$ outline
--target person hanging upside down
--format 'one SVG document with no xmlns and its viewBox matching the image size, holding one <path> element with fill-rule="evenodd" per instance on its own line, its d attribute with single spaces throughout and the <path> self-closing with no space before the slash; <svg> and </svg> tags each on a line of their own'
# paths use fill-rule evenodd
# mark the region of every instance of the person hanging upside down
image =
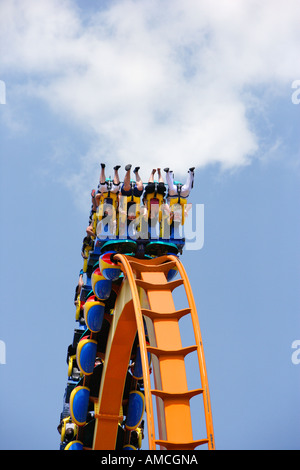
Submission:
<svg viewBox="0 0 300 470">
<path fill-rule="evenodd" d="M 156 172 L 156 169 L 153 169 L 149 178 L 148 183 L 145 188 L 144 198 L 144 200 L 147 195 L 148 194 L 155 193 L 160 194 L 164 196 L 166 191 L 166 187 L 163 178 L 161 174 L 161 169 L 157 167 L 158 178 L 158 182 L 154 182 L 154 176 Z"/>
<path fill-rule="evenodd" d="M 144 205 L 140 214 L 145 218 L 151 217 L 154 218 L 158 215 L 159 207 L 159 199 L 164 200 L 165 195 L 166 191 L 166 187 L 163 178 L 161 174 L 161 169 L 159 168 L 157 169 L 158 177 L 158 182 L 154 182 L 154 176 L 156 172 L 156 169 L 153 169 L 150 175 L 147 185 L 146 185 L 143 197 L 143 203 Z M 150 205 L 146 203 L 149 202 L 150 197 Z"/>
<path fill-rule="evenodd" d="M 120 189 L 120 181 L 118 171 L 120 167 L 120 165 L 118 165 L 113 168 L 114 170 L 114 177 L 112 181 L 111 188 L 110 187 L 109 183 L 111 182 L 106 179 L 105 170 L 105 164 L 101 162 L 101 169 L 98 188 L 98 191 L 95 197 L 97 206 L 99 205 L 100 198 L 103 194 L 108 192 L 109 191 L 116 194 L 119 193 Z"/>
<path fill-rule="evenodd" d="M 182 198 L 186 198 L 189 196 L 190 192 L 193 187 L 194 177 L 194 173 L 195 167 L 193 167 L 188 170 L 188 175 L 185 184 L 181 185 L 180 183 L 176 184 L 174 180 L 174 176 L 173 172 L 168 168 L 163 169 L 166 173 L 166 178 L 168 186 L 168 196 L 172 197 L 173 196 L 177 196 L 178 194 L 178 187 L 180 184 L 180 195 Z"/>
<path fill-rule="evenodd" d="M 143 183 L 140 177 L 139 172 L 140 167 L 136 167 L 133 171 L 135 175 L 135 179 L 136 179 L 135 183 L 133 186 L 131 179 L 131 169 L 132 165 L 128 164 L 125 168 L 126 172 L 123 185 L 122 184 L 121 191 L 121 195 L 129 197 L 129 196 L 140 197 L 142 196 L 143 192 Z"/>
</svg>

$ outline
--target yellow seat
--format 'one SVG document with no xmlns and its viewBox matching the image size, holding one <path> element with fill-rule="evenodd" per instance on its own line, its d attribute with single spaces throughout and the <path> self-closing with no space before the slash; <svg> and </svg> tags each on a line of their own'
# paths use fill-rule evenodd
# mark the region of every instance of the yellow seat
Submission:
<svg viewBox="0 0 300 470">
<path fill-rule="evenodd" d="M 76 355 L 72 355 L 69 357 L 68 368 L 68 377 L 71 377 L 72 375 L 73 365 L 75 358 L 76 360 Z"/>
<path fill-rule="evenodd" d="M 172 206 L 179 205 L 177 204 L 181 205 L 182 213 L 181 221 L 181 225 L 184 225 L 185 219 L 185 207 L 187 203 L 187 198 L 183 198 L 179 196 L 174 196 L 170 197 L 170 203 L 169 201 L 170 207 L 173 213 L 174 211 L 174 207 Z"/>
<path fill-rule="evenodd" d="M 113 220 L 117 219 L 118 213 L 118 194 L 116 193 L 107 192 L 102 194 L 101 195 L 99 199 L 99 204 L 97 208 L 96 214 L 96 218 L 95 222 L 93 226 L 93 230 L 97 233 L 97 228 L 98 224 L 104 218 L 105 206 L 111 205 L 110 206 L 112 207 L 113 219 Z M 118 227 L 118 222 L 116 225 L 116 231 L 115 235 L 117 235 Z"/>
<path fill-rule="evenodd" d="M 136 208 L 136 217 L 137 219 L 140 215 L 140 197 L 132 196 L 134 195 L 128 196 L 126 196 L 122 195 L 119 208 L 122 210 L 121 215 L 119 211 L 119 221 L 124 224 L 126 222 L 127 216 L 127 210 L 128 204 L 129 202 L 133 202 L 135 204 Z"/>
<path fill-rule="evenodd" d="M 138 437 L 137 436 L 138 444 L 138 445 L 139 450 L 142 446 L 143 432 L 143 431 L 141 427 L 138 427 L 136 430 Z"/>
<path fill-rule="evenodd" d="M 79 321 L 80 315 L 81 303 L 80 299 L 80 295 L 78 295 L 77 300 L 76 298 L 77 302 L 76 307 L 75 320 L 78 321 Z"/>
<path fill-rule="evenodd" d="M 150 216 L 151 206 L 151 200 L 156 199 L 159 201 L 159 222 L 161 222 L 162 218 L 162 207 L 164 200 L 164 195 L 153 192 L 153 193 L 146 194 L 145 198 L 146 200 L 146 205 L 148 212 L 148 217 Z"/>
<path fill-rule="evenodd" d="M 86 273 L 87 271 L 88 264 L 88 260 L 89 254 L 92 249 L 92 247 L 90 246 L 86 246 L 83 252 L 84 257 L 85 256 L 83 264 L 83 272 Z"/>
<path fill-rule="evenodd" d="M 110 202 L 106 201 L 110 199 L 112 200 L 111 204 L 115 211 L 115 213 L 117 212 L 118 204 L 118 195 L 117 193 L 113 193 L 109 192 L 102 193 L 99 198 L 99 202 L 97 210 L 97 221 L 102 219 L 104 211 L 103 211 L 105 202 L 107 204 Z"/>
<path fill-rule="evenodd" d="M 65 438 L 66 426 L 68 424 L 73 424 L 74 426 L 74 436 L 76 435 L 78 430 L 78 426 L 75 424 L 73 422 L 70 416 L 68 417 L 67 417 L 62 420 L 61 437 L 61 442 L 63 442 Z"/>
</svg>

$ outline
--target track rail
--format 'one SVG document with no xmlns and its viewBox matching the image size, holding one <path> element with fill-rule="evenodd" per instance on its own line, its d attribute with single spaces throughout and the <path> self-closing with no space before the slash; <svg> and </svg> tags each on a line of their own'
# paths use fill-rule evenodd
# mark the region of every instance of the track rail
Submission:
<svg viewBox="0 0 300 470">
<path fill-rule="evenodd" d="M 206 444 L 210 450 L 215 449 L 213 426 L 208 383 L 201 333 L 194 298 L 187 274 L 182 264 L 176 256 L 168 255 L 148 260 L 135 258 L 121 254 L 115 254 L 114 259 L 120 266 L 124 274 L 124 279 L 116 303 L 105 354 L 104 365 L 99 393 L 98 401 L 95 405 L 95 415 L 96 423 L 94 432 L 93 449 L 98 450 L 102 449 L 111 450 L 115 448 L 118 426 L 121 419 L 122 396 L 133 342 L 137 331 L 141 356 L 147 424 L 149 450 L 155 450 L 159 445 L 161 449 L 192 450 L 201 445 Z M 193 440 L 190 399 L 200 394 L 203 398 L 206 434 L 202 439 Z M 200 388 L 188 390 L 185 360 L 186 355 L 196 351 L 201 381 Z M 179 324 L 179 320 L 186 315 L 191 316 L 195 340 L 193 345 L 182 348 Z M 180 285 L 184 285 L 188 308 L 176 310 L 172 293 Z M 166 276 L 170 270 L 177 270 L 181 279 L 168 281 Z M 154 381 L 154 389 L 151 385 L 148 356 L 151 352 Z M 154 415 L 153 396 L 156 400 L 156 416 Z M 146 343 L 145 323 L 150 343 Z M 156 436 L 155 423 L 157 421 L 158 431 Z"/>
</svg>

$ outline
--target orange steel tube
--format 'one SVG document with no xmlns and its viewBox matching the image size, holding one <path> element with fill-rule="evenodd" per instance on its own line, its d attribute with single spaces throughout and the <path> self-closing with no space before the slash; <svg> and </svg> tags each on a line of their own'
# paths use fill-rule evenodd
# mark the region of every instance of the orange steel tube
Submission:
<svg viewBox="0 0 300 470">
<path fill-rule="evenodd" d="M 178 258 L 172 255 L 169 255 L 168 258 L 176 263 L 176 266 L 183 280 L 186 293 L 189 305 L 191 308 L 191 315 L 197 347 L 197 353 L 198 357 L 201 381 L 205 396 L 204 403 L 204 407 L 205 413 L 207 434 L 209 438 L 208 447 L 211 450 L 215 449 L 213 425 L 211 407 L 209 390 L 203 345 L 200 327 L 194 298 L 192 290 L 185 269 L 182 264 L 178 259 Z"/>
<path fill-rule="evenodd" d="M 121 266 L 125 279 L 119 298 L 119 303 L 112 321 L 112 328 L 108 350 L 106 356 L 98 403 L 93 448 L 98 449 L 112 449 L 115 442 L 119 417 L 119 409 L 122 398 L 122 392 L 133 340 L 137 329 L 142 364 L 148 435 L 149 450 L 155 450 L 157 444 L 168 449 L 192 449 L 204 443 L 208 443 L 208 449 L 214 449 L 214 439 L 209 392 L 202 340 L 195 303 L 190 284 L 184 268 L 176 256 L 171 255 L 149 260 L 139 260 L 117 253 L 114 258 Z M 197 441 L 193 440 L 189 399 L 198 393 L 203 393 L 203 397 L 207 434 L 207 438 Z M 188 391 L 184 358 L 187 353 L 197 351 L 202 388 L 192 391 Z M 182 348 L 179 326 L 178 322 L 182 315 L 191 313 L 196 345 Z M 175 312 L 172 290 L 179 284 L 184 286 L 190 308 Z M 151 323 L 155 338 L 155 347 L 146 345 L 143 313 L 151 318 Z M 155 383 L 161 387 L 157 390 L 151 390 L 148 357 L 148 351 L 155 356 Z M 158 419 L 159 439 L 155 439 L 155 434 L 152 395 L 155 395 L 158 402 L 165 405 L 158 410 Z M 167 264 L 177 267 L 181 280 L 167 283 L 165 272 L 169 269 Z M 141 288 L 145 290 L 147 301 L 141 307 Z"/>
<path fill-rule="evenodd" d="M 145 401 L 147 420 L 148 438 L 149 450 L 156 450 L 155 439 L 155 432 L 154 425 L 153 408 L 151 392 L 151 385 L 149 373 L 149 366 L 143 319 L 140 302 L 139 295 L 132 270 L 126 256 L 119 254 L 115 255 L 115 259 L 120 261 L 123 267 L 123 271 L 126 275 L 130 286 L 134 308 L 139 341 L 144 385 Z"/>
<path fill-rule="evenodd" d="M 93 450 L 114 450 L 117 438 L 118 424 L 122 419 L 120 415 L 120 407 L 122 403 L 122 399 L 124 387 L 132 346 L 136 333 L 136 324 L 132 301 L 128 301 L 123 308 L 114 332 L 108 343 L 108 350 L 104 363 L 104 367 L 99 394 L 98 406 L 95 415 L 96 421 L 93 446 Z M 115 328 L 112 323 L 111 328 Z"/>
<path fill-rule="evenodd" d="M 174 357 L 173 351 L 182 349 L 181 337 L 177 318 L 175 316 L 166 320 L 154 319 L 153 322 L 156 339 L 157 349 L 171 352 L 163 354 L 160 358 L 160 369 L 162 388 L 164 392 L 170 393 L 169 399 L 164 399 L 165 407 L 165 419 L 167 440 L 173 442 L 189 442 L 193 440 L 191 416 L 190 413 L 189 399 L 178 398 L 175 394 L 183 393 L 188 391 L 184 359 L 184 355 L 177 355 Z M 150 309 L 158 313 L 168 313 L 175 312 L 175 308 L 172 293 L 167 287 L 166 275 L 162 272 L 151 273 L 147 272 L 141 272 L 141 278 L 151 284 L 161 284 L 166 286 L 166 290 L 156 289 L 155 288 L 147 290 Z"/>
</svg>

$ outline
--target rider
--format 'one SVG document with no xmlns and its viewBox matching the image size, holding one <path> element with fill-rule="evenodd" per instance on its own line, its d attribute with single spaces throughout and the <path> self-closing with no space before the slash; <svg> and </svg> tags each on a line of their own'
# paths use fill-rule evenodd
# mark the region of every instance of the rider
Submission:
<svg viewBox="0 0 300 470">
<path fill-rule="evenodd" d="M 168 203 L 166 207 L 169 213 L 170 219 L 168 223 L 177 222 L 181 223 L 181 225 L 184 225 L 185 218 L 191 208 L 191 205 L 187 203 L 186 199 L 189 195 L 193 187 L 194 177 L 194 173 L 195 167 L 191 167 L 188 171 L 188 175 L 185 184 L 182 184 L 179 182 L 174 181 L 174 176 L 173 172 L 169 168 L 165 168 L 167 184 L 168 184 L 168 192 L 167 199 Z"/>
<path fill-rule="evenodd" d="M 78 283 L 75 289 L 74 305 L 76 306 L 78 305 L 78 301 L 82 287 L 84 286 L 83 276 L 84 272 L 83 269 L 81 269 L 79 274 L 79 278 Z"/>
<path fill-rule="evenodd" d="M 194 173 L 195 167 L 191 167 L 188 171 L 188 175 L 185 184 L 175 183 L 174 178 L 174 173 L 168 168 L 163 169 L 166 173 L 166 178 L 168 186 L 168 197 L 173 197 L 179 195 L 179 191 L 180 191 L 180 195 L 182 198 L 186 198 L 189 196 L 190 192 L 193 187 L 194 177 Z"/>
<path fill-rule="evenodd" d="M 147 186 L 145 187 L 145 191 L 143 200 L 145 200 L 146 196 L 149 194 L 153 193 L 160 194 L 164 197 L 166 190 L 165 184 L 163 178 L 161 174 L 161 169 L 157 167 L 158 177 L 158 183 L 154 183 L 154 176 L 156 172 L 156 169 L 153 169 L 149 178 Z"/>
<path fill-rule="evenodd" d="M 140 167 L 136 167 L 133 171 L 135 175 L 136 181 L 134 185 L 133 186 L 131 180 L 131 176 L 130 174 L 132 165 L 130 164 L 129 164 L 125 166 L 126 173 L 125 175 L 124 182 L 121 188 L 121 194 L 128 197 L 132 196 L 137 197 L 141 197 L 143 193 L 143 183 L 140 177 L 139 172 Z"/>
<path fill-rule="evenodd" d="M 118 172 L 120 165 L 114 166 L 114 175 L 113 179 L 106 179 L 105 170 L 105 164 L 101 162 L 101 171 L 99 180 L 98 191 L 95 196 L 95 200 L 97 208 L 97 215 L 93 225 L 93 232 L 98 231 L 104 229 L 98 226 L 98 222 L 103 221 L 103 218 L 105 218 L 104 226 L 109 225 L 109 233 L 115 233 L 117 224 L 116 218 L 116 214 L 118 203 L 118 195 L 120 191 L 120 186 L 121 186 Z"/>
<path fill-rule="evenodd" d="M 140 199 L 143 193 L 144 188 L 142 180 L 139 174 L 140 167 L 136 167 L 133 171 L 135 175 L 135 181 L 131 181 L 131 169 L 132 165 L 128 163 L 125 167 L 126 172 L 123 185 L 121 187 L 119 203 L 119 213 L 121 214 L 123 223 L 126 217 L 127 221 L 135 219 L 139 213 Z M 135 208 L 135 214 L 133 213 Z"/>
<path fill-rule="evenodd" d="M 114 177 L 112 181 L 112 186 L 113 187 L 109 188 L 108 180 L 106 179 L 105 172 L 105 164 L 101 162 L 101 171 L 99 180 L 98 191 L 95 197 L 97 206 L 99 205 L 100 199 L 103 194 L 106 193 L 110 192 L 115 194 L 119 193 L 120 189 L 120 181 L 119 177 L 118 172 L 120 165 L 118 165 L 113 168 L 114 170 Z"/>
<path fill-rule="evenodd" d="M 159 168 L 157 169 L 158 177 L 158 182 L 154 182 L 154 176 L 156 172 L 156 169 L 153 169 L 151 173 L 147 184 L 144 191 L 143 200 L 144 207 L 143 208 L 142 215 L 146 218 L 156 218 L 161 207 L 160 206 L 164 199 L 166 191 L 166 187 L 163 178 L 161 174 L 161 169 Z"/>
</svg>

